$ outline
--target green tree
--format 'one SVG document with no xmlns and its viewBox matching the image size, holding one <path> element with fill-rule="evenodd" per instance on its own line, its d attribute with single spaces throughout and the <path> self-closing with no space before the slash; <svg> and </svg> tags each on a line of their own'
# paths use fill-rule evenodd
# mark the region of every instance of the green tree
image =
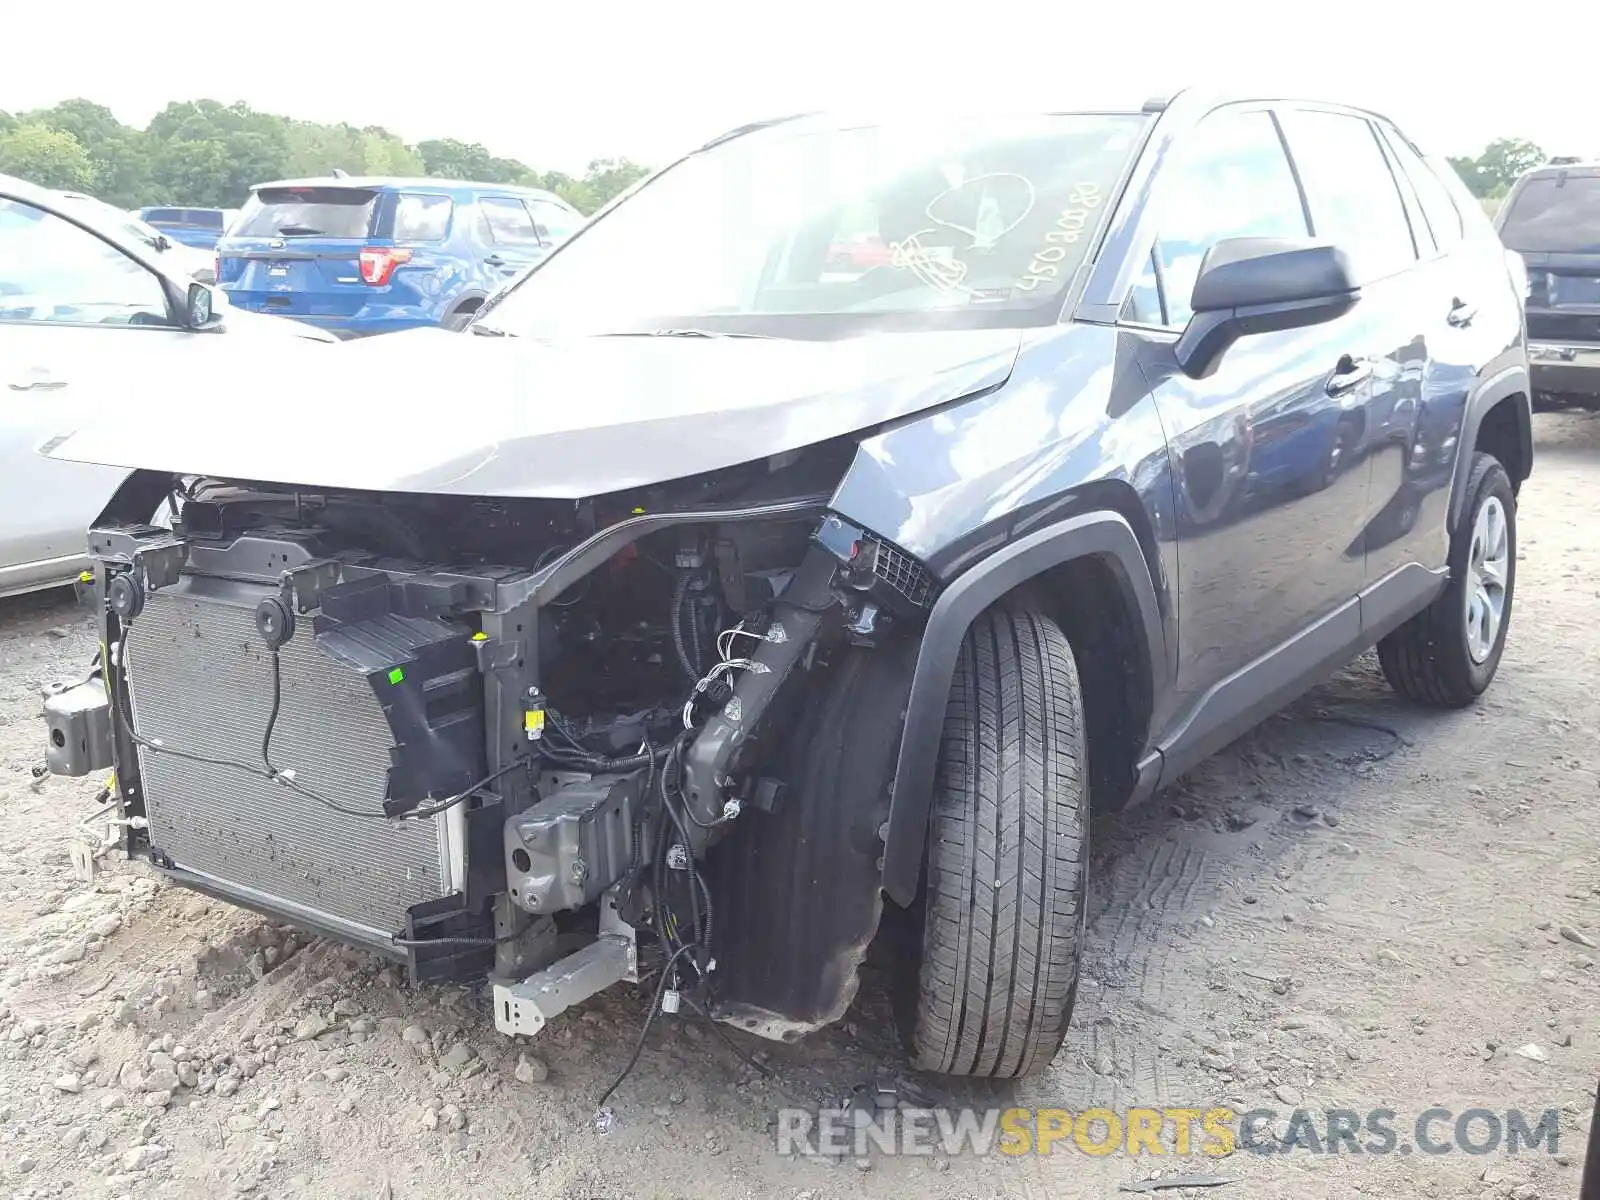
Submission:
<svg viewBox="0 0 1600 1200">
<path fill-rule="evenodd" d="M 1520 175 L 1546 161 L 1547 155 L 1538 145 L 1527 139 L 1519 138 L 1501 138 L 1490 142 L 1478 159 L 1480 171 L 1491 181 L 1491 195 L 1504 194 Z"/>
<path fill-rule="evenodd" d="M 650 174 L 651 170 L 624 158 L 593 160 L 581 178 L 574 178 L 562 172 L 527 172 L 517 182 L 554 192 L 585 214 L 591 214 Z"/>
<path fill-rule="evenodd" d="M 145 147 L 143 132 L 123 125 L 109 109 L 86 99 L 76 98 L 27 114 L 25 119 L 72 135 L 88 154 L 94 167 L 95 179 L 87 190 L 109 203 L 122 207 L 135 207 L 143 201 L 150 191 L 150 159 Z"/>
<path fill-rule="evenodd" d="M 519 160 L 495 155 L 482 144 L 451 138 L 429 139 L 412 147 L 384 127 L 296 120 L 210 99 L 173 101 L 142 130 L 123 125 L 108 108 L 85 98 L 75 98 L 16 117 L 0 111 L 0 136 L 4 141 L 7 169 L 88 192 L 122 207 L 172 203 L 231 207 L 242 203 L 254 185 L 285 176 L 321 176 L 340 168 L 352 175 L 443 177 L 540 186 L 559 195 L 587 214 L 596 210 L 649 174 L 648 169 L 625 159 L 595 159 L 580 177 L 558 171 L 538 172 Z"/>
<path fill-rule="evenodd" d="M 332 125 L 301 121 L 286 121 L 284 130 L 288 152 L 283 174 L 294 177 L 327 176 L 338 168 L 352 175 L 400 176 L 424 174 L 422 159 L 394 135 L 376 125 L 362 129 L 346 124 Z"/>
<path fill-rule="evenodd" d="M 638 183 L 650 174 L 650 170 L 625 158 L 591 160 L 583 180 L 594 199 L 594 207 L 599 208 Z"/>
<path fill-rule="evenodd" d="M 1461 156 L 1448 158 L 1449 163 L 1472 194 L 1481 199 L 1487 195 L 1490 185 L 1484 176 L 1476 157 Z"/>
<path fill-rule="evenodd" d="M 420 176 L 425 172 L 424 163 L 419 154 L 396 137 L 381 128 L 371 127 L 362 132 L 363 145 L 362 154 L 363 168 L 366 174 L 403 177 Z"/>
<path fill-rule="evenodd" d="M 152 169 L 152 184 L 174 202 L 194 205 L 229 207 L 241 204 L 254 184 L 285 176 L 289 160 L 288 122 L 282 117 L 257 112 L 241 102 L 230 105 L 207 99 L 171 103 L 153 118 L 145 134 L 155 142 Z"/>
<path fill-rule="evenodd" d="M 95 166 L 88 153 L 72 134 L 30 122 L 20 123 L 0 136 L 0 173 L 11 174 L 46 187 L 75 191 L 89 191 L 96 181 Z"/>
<path fill-rule="evenodd" d="M 464 143 L 455 139 L 429 139 L 417 144 L 415 150 L 423 164 L 425 174 L 431 176 L 494 183 L 513 183 L 527 176 L 530 172 L 527 166 L 513 159 L 498 158 L 479 143 Z"/>
<path fill-rule="evenodd" d="M 1546 161 L 1547 155 L 1537 144 L 1525 138 L 1499 138 L 1489 143 L 1481 153 L 1474 157 L 1451 157 L 1449 161 L 1470 191 L 1479 198 L 1503 196 L 1520 175 Z"/>
</svg>

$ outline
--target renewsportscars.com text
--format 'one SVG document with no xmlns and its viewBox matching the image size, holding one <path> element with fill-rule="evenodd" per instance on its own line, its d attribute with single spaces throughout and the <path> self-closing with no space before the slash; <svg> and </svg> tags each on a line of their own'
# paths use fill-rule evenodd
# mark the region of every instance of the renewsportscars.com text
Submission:
<svg viewBox="0 0 1600 1200">
<path fill-rule="evenodd" d="M 863 1109 L 779 1109 L 775 1129 L 775 1148 L 779 1154 L 829 1157 L 887 1155 L 1046 1155 L 1062 1153 L 1223 1157 L 1240 1152 L 1259 1154 L 1410 1155 L 1558 1153 L 1561 1134 L 1560 1111 L 1429 1108 L 1409 1117 L 1390 1109 L 1236 1109 L 1216 1106 L 1204 1108 L 1161 1107 L 1091 1108 L 1075 1112 L 1060 1108 L 952 1109 L 943 1108 Z"/>
</svg>

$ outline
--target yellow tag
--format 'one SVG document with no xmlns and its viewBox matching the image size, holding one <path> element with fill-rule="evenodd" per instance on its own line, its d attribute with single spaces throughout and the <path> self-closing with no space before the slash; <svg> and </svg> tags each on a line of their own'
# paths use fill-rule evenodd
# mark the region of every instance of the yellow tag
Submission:
<svg viewBox="0 0 1600 1200">
<path fill-rule="evenodd" d="M 480 631 L 471 635 L 470 640 L 476 642 L 482 642 L 488 640 L 488 635 L 484 632 Z"/>
<path fill-rule="evenodd" d="M 634 507 L 632 510 L 632 515 L 640 515 L 644 514 L 646 510 L 642 507 Z"/>
<path fill-rule="evenodd" d="M 79 578 L 79 582 L 86 584 L 90 584 L 94 582 L 94 573 L 88 570 L 80 572 Z"/>
<path fill-rule="evenodd" d="M 529 733 L 541 733 L 545 725 L 546 714 L 544 710 L 527 710 L 524 715 L 525 731 Z"/>
</svg>

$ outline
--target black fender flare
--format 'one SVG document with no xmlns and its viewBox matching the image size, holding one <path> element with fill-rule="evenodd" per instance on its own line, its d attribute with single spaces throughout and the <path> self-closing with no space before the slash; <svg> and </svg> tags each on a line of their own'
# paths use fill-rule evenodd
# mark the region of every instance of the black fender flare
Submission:
<svg viewBox="0 0 1600 1200">
<path fill-rule="evenodd" d="M 1532 391 L 1530 374 L 1525 363 L 1519 363 L 1508 367 L 1483 381 L 1468 398 L 1463 418 L 1461 435 L 1452 482 L 1449 510 L 1449 528 L 1453 532 L 1459 522 L 1467 499 L 1466 486 L 1471 470 L 1473 452 L 1483 420 L 1491 410 L 1509 397 L 1521 396 L 1521 402 L 1516 405 L 1516 420 L 1521 462 L 1531 465 L 1533 458 L 1532 412 L 1531 403 Z M 1515 478 L 1512 483 L 1521 484 L 1523 478 Z"/>
<path fill-rule="evenodd" d="M 1139 610 L 1150 669 L 1159 674 L 1165 661 L 1162 617 L 1150 568 L 1131 524 L 1117 511 L 1096 511 L 1073 516 L 1014 540 L 980 560 L 945 586 L 928 616 L 915 664 L 891 790 L 889 815 L 884 835 L 882 884 L 889 897 L 903 907 L 912 904 L 920 878 L 938 757 L 948 699 L 962 643 L 973 620 L 986 608 L 1021 584 L 1071 560 L 1095 556 L 1108 557 L 1129 587 Z"/>
</svg>

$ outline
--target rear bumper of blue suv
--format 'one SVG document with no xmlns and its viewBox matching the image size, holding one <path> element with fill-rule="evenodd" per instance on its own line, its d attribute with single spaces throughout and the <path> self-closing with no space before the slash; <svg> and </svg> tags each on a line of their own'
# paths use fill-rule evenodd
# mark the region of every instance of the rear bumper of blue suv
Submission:
<svg viewBox="0 0 1600 1200">
<path fill-rule="evenodd" d="M 440 322 L 437 316 L 428 310 L 373 306 L 377 311 L 365 311 L 347 316 L 293 313 L 274 306 L 238 300 L 230 295 L 230 301 L 235 307 L 270 315 L 282 316 L 323 330 L 342 340 L 425 327 L 438 327 Z"/>
</svg>

